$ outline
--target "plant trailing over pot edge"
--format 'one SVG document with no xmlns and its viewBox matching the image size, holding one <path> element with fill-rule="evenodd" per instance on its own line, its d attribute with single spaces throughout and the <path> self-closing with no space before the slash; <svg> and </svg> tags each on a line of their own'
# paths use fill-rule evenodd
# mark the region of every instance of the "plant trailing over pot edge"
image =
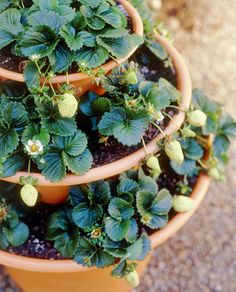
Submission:
<svg viewBox="0 0 236 292">
<path fill-rule="evenodd" d="M 122 61 L 129 56 L 142 41 L 142 24 L 139 16 L 128 2 L 121 0 L 121 4 L 127 9 L 133 18 L 133 28 L 137 35 L 131 33 L 128 29 L 126 16 L 120 7 L 116 6 L 113 1 L 97 1 L 92 4 L 88 1 L 82 1 L 78 3 L 71 1 L 63 4 L 56 0 L 50 4 L 46 4 L 42 1 L 13 4 L 9 2 L 2 6 L 1 16 L 0 20 L 2 24 L 0 49 L 6 46 L 11 48 L 12 54 L 24 59 L 28 58 L 32 61 L 27 61 L 24 73 L 27 85 L 31 88 L 39 85 L 39 78 L 44 77 L 47 83 L 56 81 L 53 74 L 65 72 L 67 75 L 72 66 L 77 70 L 75 65 L 77 61 L 77 68 L 82 72 L 91 75 L 90 79 L 104 72 L 106 73 L 115 66 L 115 62 L 109 63 L 102 69 L 93 71 L 91 69 L 99 66 L 105 63 L 108 58 L 117 58 Z M 83 78 L 78 74 L 78 80 L 76 76 L 66 77 L 76 81 L 90 76 L 84 74 Z M 50 45 L 43 45 L 48 41 L 44 38 L 50 39 Z M 22 81 L 17 74 L 16 79 Z M 61 78 L 55 83 L 61 83 Z M 37 38 L 32 37 L 37 34 Z M 44 22 L 40 21 L 43 17 Z"/>
</svg>

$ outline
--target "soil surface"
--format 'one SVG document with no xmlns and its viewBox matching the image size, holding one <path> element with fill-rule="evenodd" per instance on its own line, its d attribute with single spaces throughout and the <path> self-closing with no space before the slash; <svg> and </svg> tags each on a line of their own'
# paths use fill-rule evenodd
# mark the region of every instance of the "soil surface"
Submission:
<svg viewBox="0 0 236 292">
<path fill-rule="evenodd" d="M 235 276 L 236 266 L 236 202 L 235 198 L 236 182 L 236 143 L 234 141 L 231 152 L 231 161 L 227 172 L 228 184 L 213 183 L 201 207 L 184 228 L 155 251 L 148 269 L 142 279 L 140 287 L 133 291 L 140 292 L 236 292 L 236 280 Z M 235 100 L 236 92 L 235 72 L 236 56 L 236 36 L 235 32 L 236 22 L 235 14 L 236 8 L 236 0 L 215 0 L 213 6 L 210 0 L 164 0 L 164 5 L 160 15 L 166 20 L 175 37 L 175 44 L 185 59 L 190 70 L 194 87 L 200 87 L 212 98 L 226 104 L 226 109 L 236 118 Z M 0 292 L 14 292 L 19 291 L 2 269 L 0 273 Z"/>
</svg>

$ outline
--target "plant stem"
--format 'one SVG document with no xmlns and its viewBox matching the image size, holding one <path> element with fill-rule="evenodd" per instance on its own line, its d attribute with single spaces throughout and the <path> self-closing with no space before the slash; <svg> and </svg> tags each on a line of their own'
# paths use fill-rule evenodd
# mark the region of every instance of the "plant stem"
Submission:
<svg viewBox="0 0 236 292">
<path fill-rule="evenodd" d="M 153 122 L 150 123 L 152 124 L 161 132 L 164 137 L 166 137 L 166 136 L 165 132 L 161 129 L 162 128 L 155 123 Z"/>
<path fill-rule="evenodd" d="M 30 176 L 31 168 L 31 159 L 29 159 L 28 162 L 28 176 Z"/>
<path fill-rule="evenodd" d="M 187 113 L 187 110 L 185 110 L 178 106 L 172 105 L 167 106 L 171 108 L 177 109 L 186 113 Z"/>
<path fill-rule="evenodd" d="M 162 114 L 166 116 L 174 123 L 177 128 L 179 128 L 179 126 L 176 122 L 169 114 L 165 112 L 161 112 Z"/>
<path fill-rule="evenodd" d="M 66 77 L 67 83 L 69 86 L 70 81 L 69 83 L 69 75 L 67 70 L 66 72 Z"/>
<path fill-rule="evenodd" d="M 40 75 L 41 77 L 42 73 L 41 70 L 37 61 L 36 60 L 34 61 Z"/>
<path fill-rule="evenodd" d="M 149 155 L 148 151 L 147 150 L 145 142 L 143 136 L 141 138 L 143 146 L 144 146 L 144 149 L 147 156 Z"/>
<path fill-rule="evenodd" d="M 199 158 L 197 161 L 203 169 L 207 169 L 207 167 Z"/>
<path fill-rule="evenodd" d="M 21 5 L 23 9 L 25 8 L 24 3 L 24 2 L 25 1 L 21 0 Z"/>
<path fill-rule="evenodd" d="M 56 96 L 57 95 L 51 82 L 50 85 L 50 86 L 54 95 Z"/>
</svg>

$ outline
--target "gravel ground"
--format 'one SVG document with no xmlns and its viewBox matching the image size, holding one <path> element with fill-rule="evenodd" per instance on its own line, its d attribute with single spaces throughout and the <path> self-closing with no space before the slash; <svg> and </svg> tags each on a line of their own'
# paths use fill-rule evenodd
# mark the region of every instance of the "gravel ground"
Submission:
<svg viewBox="0 0 236 292">
<path fill-rule="evenodd" d="M 228 184 L 213 183 L 203 204 L 196 214 L 185 226 L 182 230 L 161 246 L 155 250 L 152 260 L 139 288 L 134 291 L 139 292 L 214 292 L 218 291 L 229 292 L 236 292 L 236 211 L 236 200 L 233 199 L 236 194 L 236 143 L 233 143 L 231 151 L 231 162 L 227 172 Z M 234 101 L 236 94 L 236 72 L 235 68 L 236 62 L 236 36 L 235 32 L 236 22 L 236 0 L 217 0 L 213 1 L 207 0 L 165 0 L 160 16 L 167 21 L 168 26 L 174 35 L 176 46 L 185 58 L 190 70 L 194 86 L 201 88 L 214 99 L 227 104 L 226 108 L 236 119 L 236 109 Z M 3 270 L 0 270 L 0 292 L 17 292 L 13 284 L 6 276 Z"/>
</svg>

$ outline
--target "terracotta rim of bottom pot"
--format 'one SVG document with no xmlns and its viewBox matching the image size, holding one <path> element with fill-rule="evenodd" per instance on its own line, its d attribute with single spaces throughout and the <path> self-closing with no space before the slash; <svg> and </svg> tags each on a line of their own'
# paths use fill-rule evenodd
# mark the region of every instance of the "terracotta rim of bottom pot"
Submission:
<svg viewBox="0 0 236 292">
<path fill-rule="evenodd" d="M 68 174 L 65 179 L 59 182 L 52 183 L 44 178 L 40 173 L 32 173 L 32 176 L 38 180 L 38 186 L 48 186 L 52 187 L 65 186 L 69 186 L 86 183 L 114 176 L 134 167 L 138 165 L 142 159 L 144 159 L 147 155 L 143 147 L 133 153 L 123 158 L 111 163 L 101 166 L 93 168 L 83 175 Z M 178 51 L 165 39 L 156 33 L 156 40 L 166 48 L 173 62 L 176 71 L 178 88 L 182 96 L 182 100 L 180 106 L 183 109 L 173 117 L 173 121 L 170 121 L 168 125 L 164 130 L 166 135 L 171 135 L 179 129 L 184 121 L 185 117 L 184 110 L 188 110 L 191 102 L 192 90 L 191 81 L 189 73 L 184 61 Z M 157 142 L 164 137 L 160 133 L 156 138 L 146 145 L 147 152 L 151 154 L 156 152 L 158 149 Z M 27 173 L 22 171 L 11 177 L 1 179 L 2 180 L 15 183 L 18 183 L 21 176 L 27 176 Z"/>
<path fill-rule="evenodd" d="M 143 25 L 142 20 L 139 14 L 135 8 L 134 9 L 133 5 L 126 0 L 119 0 L 120 4 L 124 7 L 130 17 L 131 17 L 133 26 L 133 33 L 135 33 L 141 36 L 143 35 Z M 0 67 L 0 77 L 4 78 L 8 80 L 12 80 L 20 82 L 25 82 L 23 74 L 8 70 Z M 120 64 L 124 62 L 136 51 L 137 47 L 135 47 L 129 53 L 126 57 L 119 59 L 110 61 L 98 68 L 104 68 L 105 73 L 107 73 Z M 73 73 L 68 75 L 68 79 L 70 82 L 74 82 L 79 81 L 86 79 L 91 79 L 91 77 L 86 74 L 82 73 Z M 67 76 L 65 75 L 58 75 L 50 79 L 50 83 L 55 84 L 66 83 L 67 81 Z M 44 80 L 42 77 L 42 82 L 44 82 Z M 94 69 L 96 70 L 95 71 L 99 69 Z"/>
<path fill-rule="evenodd" d="M 0 264 L 10 267 L 23 270 L 30 271 L 48 273 L 57 273 L 80 272 L 86 271 L 97 268 L 96 267 L 88 268 L 89 267 L 84 267 L 71 260 L 50 260 L 38 259 L 15 255 L 4 251 L 0 251 Z M 195 206 L 193 210 L 184 213 L 180 213 L 173 217 L 163 229 L 157 231 L 150 236 L 152 247 L 155 248 L 161 244 L 174 234 L 186 223 L 199 207 L 207 191 L 210 184 L 210 178 L 204 174 L 200 174 L 196 184 L 190 197 L 195 201 Z"/>
</svg>

